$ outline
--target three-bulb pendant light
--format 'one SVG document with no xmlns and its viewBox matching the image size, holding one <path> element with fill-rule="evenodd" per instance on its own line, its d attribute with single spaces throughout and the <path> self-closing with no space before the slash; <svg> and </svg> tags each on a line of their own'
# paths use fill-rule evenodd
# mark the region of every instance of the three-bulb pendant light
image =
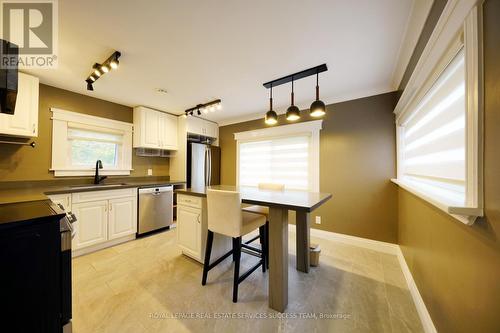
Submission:
<svg viewBox="0 0 500 333">
<path fill-rule="evenodd" d="M 299 119 L 300 119 L 300 111 L 298 107 L 294 105 L 294 79 L 292 76 L 292 85 L 291 100 L 291 104 L 288 108 L 286 114 L 286 119 L 289 121 L 295 121 Z"/>
<path fill-rule="evenodd" d="M 316 75 L 316 88 L 315 86 L 316 98 L 310 107 L 309 114 L 312 117 L 317 118 L 326 114 L 326 106 L 324 102 L 319 99 L 319 73 L 329 70 L 326 64 L 323 64 L 298 72 L 264 83 L 264 87 L 270 89 L 270 104 L 269 111 L 266 112 L 265 119 L 265 123 L 268 125 L 273 125 L 278 123 L 278 115 L 273 109 L 273 98 L 272 91 L 273 87 L 291 82 L 292 86 L 291 93 L 291 105 L 287 108 L 286 115 L 286 119 L 291 122 L 299 120 L 301 116 L 299 108 L 295 105 L 294 96 L 294 82 L 297 80 L 314 75 Z"/>
<path fill-rule="evenodd" d="M 269 125 L 273 125 L 277 123 L 277 119 L 278 117 L 277 113 L 273 110 L 273 105 L 272 88 L 273 88 L 271 83 L 270 92 L 270 104 L 269 111 L 266 112 L 265 119 L 265 123 Z"/>
</svg>

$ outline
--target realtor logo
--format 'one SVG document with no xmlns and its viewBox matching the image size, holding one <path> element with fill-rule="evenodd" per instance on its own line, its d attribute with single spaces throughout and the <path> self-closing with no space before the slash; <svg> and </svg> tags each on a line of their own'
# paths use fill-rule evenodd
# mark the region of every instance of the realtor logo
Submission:
<svg viewBox="0 0 500 333">
<path fill-rule="evenodd" d="M 1 50 L 2 59 L 0 64 L 2 68 L 12 68 L 16 66 L 21 69 L 38 68 L 53 68 L 57 67 L 57 21 L 57 0 L 34 0 L 30 1 L 14 0 L 0 0 L 1 16 L 2 20 L 1 29 L 1 39 L 11 42 L 12 48 L 17 46 L 18 52 L 17 58 L 11 54 L 17 54 L 11 50 Z"/>
</svg>

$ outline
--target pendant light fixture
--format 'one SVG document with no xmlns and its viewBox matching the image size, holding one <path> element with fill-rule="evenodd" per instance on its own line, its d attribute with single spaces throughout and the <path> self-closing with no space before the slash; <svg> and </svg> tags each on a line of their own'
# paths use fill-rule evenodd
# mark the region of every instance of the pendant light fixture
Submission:
<svg viewBox="0 0 500 333">
<path fill-rule="evenodd" d="M 316 85 L 316 100 L 311 104 L 310 109 L 310 116 L 315 118 L 323 116 L 326 112 L 326 107 L 324 102 L 319 99 L 319 74 L 317 71 L 316 76 L 317 76 Z"/>
<path fill-rule="evenodd" d="M 289 121 L 297 121 L 300 117 L 300 110 L 294 103 L 294 81 L 311 76 L 316 75 L 316 100 L 311 105 L 310 112 L 310 116 L 315 117 L 322 117 L 326 112 L 326 107 L 324 102 L 319 99 L 319 74 L 328 70 L 327 64 L 322 64 L 317 66 L 304 70 L 267 82 L 262 85 L 266 88 L 270 90 L 270 108 L 265 117 L 265 123 L 269 125 L 273 125 L 277 123 L 277 113 L 273 110 L 272 99 L 272 88 L 281 85 L 291 82 L 292 83 L 291 104 L 288 108 L 286 114 L 286 119 Z"/>
<path fill-rule="evenodd" d="M 272 85 L 271 83 L 270 90 L 270 104 L 269 111 L 266 113 L 265 118 L 265 123 L 268 125 L 273 125 L 277 123 L 277 114 L 273 109 L 272 87 Z"/>
<path fill-rule="evenodd" d="M 286 119 L 289 121 L 295 121 L 299 119 L 300 119 L 300 111 L 298 107 L 294 105 L 294 79 L 292 76 L 292 82 L 291 80 L 292 85 L 291 100 L 291 104 L 288 108 L 286 114 Z"/>
</svg>

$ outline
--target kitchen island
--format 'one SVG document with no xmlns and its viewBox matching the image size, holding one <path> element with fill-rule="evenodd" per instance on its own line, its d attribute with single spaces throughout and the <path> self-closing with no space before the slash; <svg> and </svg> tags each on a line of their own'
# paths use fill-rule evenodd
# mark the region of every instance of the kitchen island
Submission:
<svg viewBox="0 0 500 333">
<path fill-rule="evenodd" d="M 224 185 L 216 185 L 205 188 L 192 188 L 175 190 L 180 195 L 190 196 L 194 198 L 206 198 L 206 189 L 237 191 L 241 192 L 242 203 L 265 206 L 269 207 L 269 241 L 270 245 L 269 280 L 269 307 L 280 312 L 285 312 L 288 302 L 288 210 L 296 211 L 296 226 L 297 230 L 296 247 L 297 252 L 296 259 L 296 269 L 305 273 L 309 272 L 310 219 L 309 214 L 332 197 L 330 193 L 321 193 L 289 190 L 279 191 L 265 190 L 254 187 L 240 187 Z"/>
</svg>

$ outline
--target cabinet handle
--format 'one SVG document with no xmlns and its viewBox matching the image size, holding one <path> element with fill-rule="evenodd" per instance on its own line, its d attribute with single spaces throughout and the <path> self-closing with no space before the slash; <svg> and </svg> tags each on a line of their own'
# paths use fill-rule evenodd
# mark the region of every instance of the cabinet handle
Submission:
<svg viewBox="0 0 500 333">
<path fill-rule="evenodd" d="M 32 133 L 35 134 L 36 126 L 37 125 L 33 123 L 32 128 Z"/>
<path fill-rule="evenodd" d="M 200 223 L 201 223 L 200 218 L 200 214 L 198 214 L 197 217 L 197 222 Z"/>
<path fill-rule="evenodd" d="M 109 211 L 108 210 L 107 204 L 104 208 L 105 208 L 105 212 Z"/>
<path fill-rule="evenodd" d="M 112 211 L 112 205 L 110 202 L 109 207 L 109 211 Z"/>
</svg>

